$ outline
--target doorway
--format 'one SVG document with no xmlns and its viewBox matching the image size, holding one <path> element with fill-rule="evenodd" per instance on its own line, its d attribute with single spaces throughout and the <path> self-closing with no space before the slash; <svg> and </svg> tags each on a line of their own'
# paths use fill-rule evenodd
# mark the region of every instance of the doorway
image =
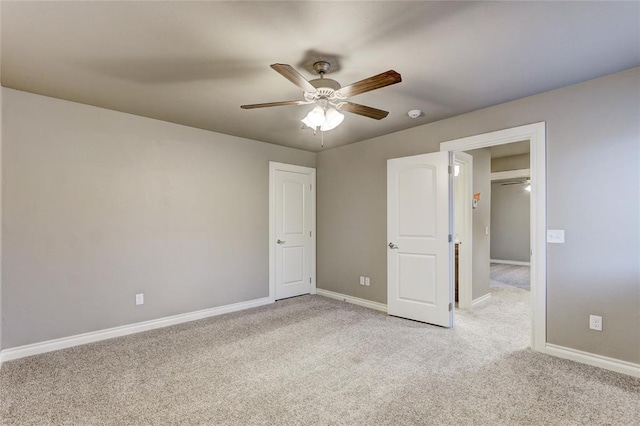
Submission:
<svg viewBox="0 0 640 426">
<path fill-rule="evenodd" d="M 492 291 L 496 288 L 519 289 L 530 292 L 530 168 L 529 140 L 487 148 L 491 151 L 491 214 L 490 227 L 491 231 L 490 252 L 490 284 Z"/>
<path fill-rule="evenodd" d="M 530 254 L 531 276 L 531 316 L 532 320 L 531 335 L 531 348 L 540 352 L 544 352 L 546 340 L 546 183 L 545 179 L 546 175 L 545 163 L 546 153 L 546 127 L 545 122 L 537 123 L 440 143 L 440 150 L 458 152 L 507 144 L 515 142 L 528 141 L 530 148 L 530 183 L 531 187 L 530 222 L 530 233 L 531 247 Z M 461 298 L 463 292 L 472 293 L 471 282 L 460 283 Z"/>
</svg>

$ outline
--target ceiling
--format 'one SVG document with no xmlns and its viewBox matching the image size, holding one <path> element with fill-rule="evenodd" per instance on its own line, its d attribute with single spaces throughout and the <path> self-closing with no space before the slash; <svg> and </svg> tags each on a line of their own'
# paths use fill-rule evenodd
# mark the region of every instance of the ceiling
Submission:
<svg viewBox="0 0 640 426">
<path fill-rule="evenodd" d="M 493 146 L 489 147 L 491 158 L 492 159 L 528 154 L 530 153 L 530 141 L 527 140 L 525 141 L 516 142 Z"/>
<path fill-rule="evenodd" d="M 223 133 L 313 151 L 320 151 L 320 137 L 299 123 L 311 106 L 294 106 L 241 110 L 242 104 L 302 99 L 301 90 L 268 67 L 275 62 L 294 65 L 308 80 L 315 77 L 304 68 L 314 58 L 330 55 L 338 57 L 340 70 L 329 75 L 344 86 L 393 68 L 402 75 L 403 82 L 354 97 L 349 100 L 391 112 L 388 117 L 380 121 L 347 113 L 341 126 L 324 134 L 324 149 L 356 142 L 594 78 L 640 66 L 640 2 L 362 2 L 244 2 L 119 2 L 1 2 L 1 81 L 3 86 Z M 422 109 L 420 118 L 409 119 L 407 110 Z"/>
</svg>

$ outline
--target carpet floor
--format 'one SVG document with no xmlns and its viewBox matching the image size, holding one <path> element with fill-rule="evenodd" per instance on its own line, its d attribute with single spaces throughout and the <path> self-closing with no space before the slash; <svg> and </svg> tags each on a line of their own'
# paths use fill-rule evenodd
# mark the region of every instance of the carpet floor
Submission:
<svg viewBox="0 0 640 426">
<path fill-rule="evenodd" d="M 511 265 L 491 263 L 490 266 L 490 287 L 516 287 L 530 291 L 530 267 L 528 266 Z"/>
<path fill-rule="evenodd" d="M 495 288 L 491 299 L 473 310 L 456 312 L 456 329 L 447 329 L 392 317 L 367 309 L 318 296 L 298 297 L 267 306 L 8 362 L 0 370 L 0 423 L 6 425 L 22 424 L 115 425 L 139 424 L 274 425 L 637 425 L 640 418 L 640 379 L 536 353 L 527 348 L 529 337 L 529 293 L 519 288 Z"/>
</svg>

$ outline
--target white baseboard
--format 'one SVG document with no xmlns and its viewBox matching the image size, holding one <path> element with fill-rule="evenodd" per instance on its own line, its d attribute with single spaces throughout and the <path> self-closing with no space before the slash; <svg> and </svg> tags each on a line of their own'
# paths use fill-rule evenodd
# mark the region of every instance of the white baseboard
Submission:
<svg viewBox="0 0 640 426">
<path fill-rule="evenodd" d="M 488 293 L 472 301 L 471 306 L 473 307 L 491 298 L 491 293 Z"/>
<path fill-rule="evenodd" d="M 317 294 L 326 297 L 346 302 L 365 307 L 387 313 L 387 305 L 381 303 L 346 295 L 339 293 L 331 291 L 318 288 L 317 290 Z"/>
<path fill-rule="evenodd" d="M 387 305 L 377 302 L 375 302 L 335 292 L 318 288 L 317 290 L 317 294 L 326 297 L 350 303 L 365 307 L 372 309 L 381 311 L 387 313 Z M 472 301 L 472 307 L 487 300 L 491 298 L 491 292 Z"/>
<path fill-rule="evenodd" d="M 505 260 L 495 259 L 490 259 L 490 263 L 503 264 L 511 265 L 524 266 L 530 266 L 530 262 L 518 261 Z"/>
<path fill-rule="evenodd" d="M 267 297 L 258 299 L 196 311 L 128 325 L 111 328 L 52 340 L 7 349 L 0 351 L 0 363 L 25 357 L 58 350 L 90 343 L 174 325 L 233 312 L 265 305 L 274 301 Z"/>
<path fill-rule="evenodd" d="M 640 378 L 640 364 L 624 361 L 596 354 L 586 352 L 553 344 L 546 343 L 545 348 L 545 353 L 554 356 L 594 366 L 639 378 Z"/>
</svg>

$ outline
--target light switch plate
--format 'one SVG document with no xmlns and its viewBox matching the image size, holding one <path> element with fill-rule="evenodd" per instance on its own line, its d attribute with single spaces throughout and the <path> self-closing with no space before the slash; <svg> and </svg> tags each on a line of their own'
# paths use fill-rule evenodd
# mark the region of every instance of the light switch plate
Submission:
<svg viewBox="0 0 640 426">
<path fill-rule="evenodd" d="M 563 243 L 565 242 L 564 231 L 565 230 L 547 230 L 547 242 L 550 243 Z"/>
</svg>

